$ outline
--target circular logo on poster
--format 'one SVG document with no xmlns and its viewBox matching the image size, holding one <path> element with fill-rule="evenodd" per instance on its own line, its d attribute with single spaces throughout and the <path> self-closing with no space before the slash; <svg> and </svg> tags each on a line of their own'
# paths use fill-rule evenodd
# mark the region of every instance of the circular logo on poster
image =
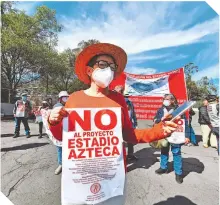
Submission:
<svg viewBox="0 0 220 205">
<path fill-rule="evenodd" d="M 180 118 L 177 122 L 178 125 L 183 125 L 183 122 Z"/>
<path fill-rule="evenodd" d="M 93 194 L 97 194 L 100 190 L 101 189 L 101 185 L 99 183 L 95 183 L 91 185 L 90 190 Z"/>
</svg>

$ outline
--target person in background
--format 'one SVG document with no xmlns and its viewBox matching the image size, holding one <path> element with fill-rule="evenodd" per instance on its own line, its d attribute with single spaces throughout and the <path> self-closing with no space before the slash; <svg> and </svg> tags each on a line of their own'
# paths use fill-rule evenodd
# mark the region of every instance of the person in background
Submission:
<svg viewBox="0 0 220 205">
<path fill-rule="evenodd" d="M 137 120 L 136 115 L 134 109 L 133 103 L 130 101 L 128 97 L 129 97 L 129 94 L 126 94 L 124 95 L 128 110 L 129 113 L 129 117 L 132 123 L 133 128 L 135 128 L 136 130 L 137 126 Z M 127 156 L 128 160 L 138 160 L 138 157 L 134 155 L 134 144 L 130 143 L 128 143 L 128 154 Z"/>
<path fill-rule="evenodd" d="M 168 147 L 162 147 L 161 149 L 160 162 L 160 168 L 155 171 L 155 173 L 160 175 L 166 173 L 168 173 L 168 164 L 169 152 L 170 146 L 173 156 L 173 162 L 176 179 L 177 183 L 181 184 L 183 182 L 182 169 L 182 163 L 181 148 L 182 144 L 176 144 L 168 143 Z M 172 109 L 174 110 L 178 107 L 178 103 L 175 96 L 172 94 L 166 94 L 164 97 L 163 101 L 163 105 L 162 107 L 158 109 L 157 113 L 154 119 L 154 123 L 156 124 L 161 122 L 166 114 Z M 185 143 L 189 143 L 188 132 L 189 128 L 188 127 L 187 121 L 185 115 L 183 115 L 182 118 L 185 119 L 185 127 L 186 139 Z"/>
<path fill-rule="evenodd" d="M 134 129 L 135 128 L 137 127 L 137 122 L 136 115 L 134 111 L 134 107 L 132 102 L 128 99 L 129 95 L 127 94 L 124 95 L 128 110 L 130 120 Z M 138 159 L 134 154 L 134 145 L 131 143 L 127 143 L 128 150 L 127 159 L 130 160 L 138 160 Z M 114 90 L 119 93 L 123 95 L 124 91 L 124 90 L 123 86 L 119 85 L 117 86 L 116 86 Z"/>
<path fill-rule="evenodd" d="M 58 96 L 58 101 L 53 107 L 53 108 L 60 107 L 64 107 L 69 97 L 69 95 L 67 91 L 61 91 Z M 61 173 L 62 171 L 62 146 L 59 145 L 63 144 L 60 142 L 58 147 L 58 143 L 57 146 L 56 144 L 57 150 L 58 163 L 59 165 L 55 171 L 55 175 L 57 175 Z"/>
<path fill-rule="evenodd" d="M 190 108 L 189 113 L 189 133 L 190 143 L 189 143 L 185 145 L 192 146 L 198 146 L 197 139 L 196 141 L 196 136 L 194 130 L 192 126 L 192 116 L 196 115 L 195 114 L 195 113 L 192 108 L 191 110 Z"/>
<path fill-rule="evenodd" d="M 13 112 L 15 119 L 15 133 L 13 137 L 14 138 L 15 138 L 19 137 L 20 131 L 20 127 L 21 121 L 23 124 L 25 129 L 25 133 L 27 138 L 30 138 L 30 129 L 28 123 L 29 112 L 30 114 L 32 110 L 32 108 L 31 104 L 29 100 L 27 100 L 27 93 L 22 93 L 21 98 L 21 100 L 17 100 L 15 103 L 14 107 Z"/>
<path fill-rule="evenodd" d="M 218 97 L 215 95 L 208 95 L 206 98 L 206 99 L 208 102 L 207 108 L 208 114 L 210 119 L 212 132 L 216 135 L 217 141 L 217 145 L 218 155 L 219 153 L 219 108 Z"/>
<path fill-rule="evenodd" d="M 39 107 L 38 112 L 40 113 L 41 117 L 45 114 L 43 113 L 46 112 L 49 108 L 49 104 L 45 99 L 43 102 L 42 100 L 42 105 L 43 106 Z M 39 123 L 39 137 L 37 138 L 42 138 L 43 130 L 43 122 L 42 119 Z"/>
<path fill-rule="evenodd" d="M 208 102 L 205 98 L 201 107 L 199 107 L 199 117 L 198 122 L 200 125 L 202 133 L 203 145 L 204 148 L 208 148 L 208 144 L 209 138 L 210 136 L 210 143 L 211 147 L 216 147 L 217 149 L 217 142 L 216 137 L 211 131 L 211 124 L 207 109 Z"/>
<path fill-rule="evenodd" d="M 52 109 L 53 107 L 52 102 L 52 98 L 48 98 L 47 100 L 49 107 L 49 109 Z"/>
</svg>

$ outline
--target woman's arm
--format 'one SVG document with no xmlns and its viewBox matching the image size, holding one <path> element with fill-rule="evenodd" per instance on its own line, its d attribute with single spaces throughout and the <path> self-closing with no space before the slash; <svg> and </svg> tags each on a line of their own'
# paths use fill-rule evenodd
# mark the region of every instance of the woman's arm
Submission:
<svg viewBox="0 0 220 205">
<path fill-rule="evenodd" d="M 120 104 L 122 107 L 122 127 L 123 137 L 125 141 L 135 144 L 140 143 L 146 143 L 154 141 L 168 137 L 169 134 L 170 136 L 171 130 L 169 129 L 174 130 L 176 129 L 174 127 L 178 126 L 174 123 L 168 122 L 164 122 L 167 124 L 164 124 L 161 122 L 154 126 L 155 127 L 144 129 L 134 129 L 130 120 L 129 119 L 128 111 L 126 103 L 124 99 L 125 98 L 118 98 L 118 100 Z"/>
</svg>

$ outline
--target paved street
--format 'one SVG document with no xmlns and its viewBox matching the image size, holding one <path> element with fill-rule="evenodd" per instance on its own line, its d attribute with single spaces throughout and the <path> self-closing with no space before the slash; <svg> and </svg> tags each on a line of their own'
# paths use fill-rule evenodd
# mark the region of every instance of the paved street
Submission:
<svg viewBox="0 0 220 205">
<path fill-rule="evenodd" d="M 150 148 L 148 144 L 135 145 L 136 155 L 140 158 L 138 163 L 128 165 L 127 184 L 127 194 L 126 205 L 218 205 L 219 197 L 219 192 L 218 158 L 216 150 L 213 148 L 204 149 L 200 141 L 200 147 L 187 147 L 183 146 L 182 150 L 183 160 L 183 166 L 185 178 L 183 184 L 176 184 L 175 177 L 173 170 L 168 174 L 161 176 L 157 176 L 154 172 L 159 166 L 159 151 Z M 1 191 L 16 205 L 60 205 L 60 176 L 54 175 L 54 171 L 57 166 L 56 149 L 46 137 L 42 139 L 37 139 L 38 129 L 38 124 L 30 123 L 32 137 L 28 139 L 24 136 L 23 125 L 21 125 L 21 132 L 22 136 L 16 139 L 12 138 L 14 130 L 14 121 L 3 121 L 1 124 L 2 139 L 1 137 L 1 163 L 2 167 L 1 174 L 2 178 L 1 183 Z M 195 116 L 193 126 L 201 142 L 201 132 Z M 146 126 L 146 122 L 139 122 L 139 128 Z M 169 160 L 172 161 L 172 154 Z"/>
</svg>

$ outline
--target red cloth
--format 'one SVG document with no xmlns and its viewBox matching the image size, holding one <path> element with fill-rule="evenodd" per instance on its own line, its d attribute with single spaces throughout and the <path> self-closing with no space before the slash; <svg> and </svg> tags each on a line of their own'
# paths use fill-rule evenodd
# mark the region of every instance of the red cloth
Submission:
<svg viewBox="0 0 220 205">
<path fill-rule="evenodd" d="M 124 72 L 120 75 L 120 76 L 113 80 L 109 86 L 110 91 L 111 90 L 114 90 L 115 87 L 119 85 L 123 86 L 124 87 L 125 86 L 126 76 Z"/>
</svg>

